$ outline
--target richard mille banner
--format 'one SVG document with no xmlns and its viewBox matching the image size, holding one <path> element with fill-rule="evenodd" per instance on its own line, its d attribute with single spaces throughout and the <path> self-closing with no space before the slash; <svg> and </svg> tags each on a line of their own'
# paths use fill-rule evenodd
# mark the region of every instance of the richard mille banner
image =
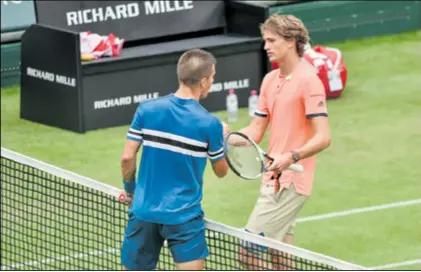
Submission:
<svg viewBox="0 0 421 272">
<path fill-rule="evenodd" d="M 35 1 L 37 17 L 39 23 L 75 31 L 80 32 L 88 30 L 102 35 L 106 35 L 112 33 L 128 41 L 139 40 L 212 29 L 224 27 L 225 23 L 224 10 L 224 1 L 220 0 L 216 1 L 204 1 L 181 0 L 177 1 Z"/>
</svg>

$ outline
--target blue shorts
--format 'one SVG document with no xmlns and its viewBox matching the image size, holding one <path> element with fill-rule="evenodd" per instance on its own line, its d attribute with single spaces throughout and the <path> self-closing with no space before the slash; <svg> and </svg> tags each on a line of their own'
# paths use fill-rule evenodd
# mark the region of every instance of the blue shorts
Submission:
<svg viewBox="0 0 421 272">
<path fill-rule="evenodd" d="M 142 221 L 138 219 L 130 212 L 129 217 L 125 233 L 121 251 L 121 259 L 122 265 L 131 270 L 151 270 L 155 269 L 158 261 L 161 249 L 165 240 L 167 240 L 168 246 L 176 263 L 182 263 L 206 258 L 209 254 L 207 244 L 205 237 L 205 230 L 203 214 L 183 224 L 171 225 L 166 225 Z"/>
</svg>

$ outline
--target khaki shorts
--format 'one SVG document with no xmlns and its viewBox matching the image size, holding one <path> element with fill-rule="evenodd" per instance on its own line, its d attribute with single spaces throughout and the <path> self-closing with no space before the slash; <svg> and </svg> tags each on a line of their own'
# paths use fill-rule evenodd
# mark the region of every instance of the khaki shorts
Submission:
<svg viewBox="0 0 421 272">
<path fill-rule="evenodd" d="M 285 235 L 294 235 L 295 221 L 298 214 L 304 205 L 308 197 L 296 193 L 294 185 L 292 183 L 289 189 L 281 188 L 279 192 L 275 194 L 273 185 L 262 184 L 260 190 L 260 195 L 249 218 L 246 228 L 248 231 L 281 241 L 283 242 Z"/>
</svg>

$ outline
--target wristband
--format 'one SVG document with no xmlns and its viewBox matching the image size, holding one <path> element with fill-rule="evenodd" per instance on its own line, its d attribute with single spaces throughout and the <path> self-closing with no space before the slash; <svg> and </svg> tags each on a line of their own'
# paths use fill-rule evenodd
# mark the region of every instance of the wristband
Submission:
<svg viewBox="0 0 421 272">
<path fill-rule="evenodd" d="M 136 186 L 136 182 L 133 180 L 128 182 L 123 179 L 122 180 L 124 186 L 124 190 L 128 193 L 132 193 L 130 194 L 134 193 Z"/>
</svg>

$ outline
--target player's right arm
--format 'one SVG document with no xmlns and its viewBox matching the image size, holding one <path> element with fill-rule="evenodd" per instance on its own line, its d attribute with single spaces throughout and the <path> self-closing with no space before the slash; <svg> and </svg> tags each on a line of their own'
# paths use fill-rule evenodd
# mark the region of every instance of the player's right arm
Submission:
<svg viewBox="0 0 421 272">
<path fill-rule="evenodd" d="M 214 116 L 209 127 L 208 140 L 208 156 L 212 164 L 212 168 L 216 176 L 220 178 L 224 177 L 228 172 L 229 167 L 224 157 L 224 135 L 228 134 L 228 127 L 223 124 L 220 120 L 215 117 Z"/>
<path fill-rule="evenodd" d="M 140 142 L 127 139 L 125 143 L 121 160 L 121 169 L 123 180 L 124 180 L 128 182 L 133 182 L 135 181 L 136 169 L 136 161 L 137 153 L 141 144 Z"/>
<path fill-rule="evenodd" d="M 243 133 L 249 137 L 255 142 L 259 144 L 263 138 L 269 122 L 269 118 L 267 116 L 263 117 L 255 115 L 249 125 L 241 130 L 239 132 Z"/>
<path fill-rule="evenodd" d="M 259 144 L 263 138 L 266 130 L 269 123 L 269 114 L 267 100 L 266 94 L 267 96 L 268 74 L 263 80 L 261 87 L 257 109 L 251 123 L 246 127 L 239 131 L 243 133 L 249 137 L 255 142 Z"/>
<path fill-rule="evenodd" d="M 126 194 L 129 196 L 133 195 L 136 183 L 136 162 L 137 154 L 143 140 L 143 135 L 142 131 L 143 125 L 143 115 L 139 104 L 139 106 L 135 114 L 128 132 L 126 137 L 126 141 L 120 163 L 123 183 Z"/>
</svg>

